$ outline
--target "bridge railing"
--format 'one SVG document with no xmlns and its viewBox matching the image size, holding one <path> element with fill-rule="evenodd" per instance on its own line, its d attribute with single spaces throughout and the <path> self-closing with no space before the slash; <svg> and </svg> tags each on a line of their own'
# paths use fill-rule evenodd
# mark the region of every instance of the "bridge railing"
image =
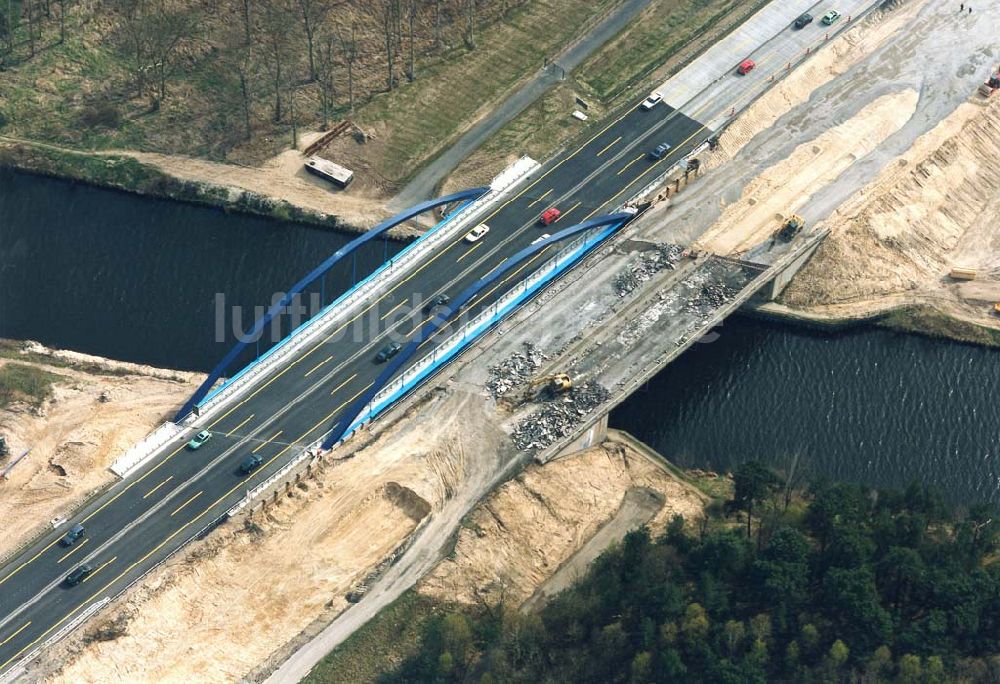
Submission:
<svg viewBox="0 0 1000 684">
<path fill-rule="evenodd" d="M 197 416 L 190 414 L 182 423 L 189 425 L 210 413 L 248 389 L 262 376 L 270 372 L 280 363 L 315 340 L 327 329 L 337 322 L 350 316 L 364 303 L 381 292 L 382 288 L 388 286 L 398 273 L 405 271 L 425 258 L 443 243 L 469 226 L 484 207 L 488 206 L 540 166 L 530 157 L 522 157 L 494 179 L 488 192 L 479 198 L 462 206 L 350 290 L 326 307 L 316 316 L 299 327 L 254 363 L 241 371 L 209 394 L 198 406 Z"/>
<path fill-rule="evenodd" d="M 532 273 L 458 330 L 437 345 L 432 352 L 403 372 L 380 392 L 374 396 L 360 417 L 351 425 L 346 434 L 345 439 L 356 429 L 372 419 L 390 406 L 463 349 L 548 282 L 574 264 L 586 251 L 612 234 L 622 224 L 616 223 L 589 231 L 571 241 Z"/>
</svg>

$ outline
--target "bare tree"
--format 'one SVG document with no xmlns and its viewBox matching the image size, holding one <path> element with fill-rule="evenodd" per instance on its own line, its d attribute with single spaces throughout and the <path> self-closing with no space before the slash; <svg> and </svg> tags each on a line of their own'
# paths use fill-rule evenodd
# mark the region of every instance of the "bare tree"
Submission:
<svg viewBox="0 0 1000 684">
<path fill-rule="evenodd" d="M 467 20 L 467 29 L 465 41 L 467 46 L 471 49 L 476 48 L 475 33 L 476 0 L 466 0 Z"/>
<path fill-rule="evenodd" d="M 283 113 L 283 91 L 285 84 L 287 64 L 290 60 L 291 38 L 287 25 L 287 17 L 289 8 L 285 0 L 266 0 L 261 23 L 262 40 L 266 53 L 274 88 L 274 98 L 273 121 L 278 124 L 282 119 Z"/>
<path fill-rule="evenodd" d="M 442 31 L 442 17 L 441 8 L 442 0 L 435 0 L 435 43 L 436 47 L 439 51 L 443 48 Z"/>
<path fill-rule="evenodd" d="M 247 46 L 252 42 L 252 29 L 251 6 L 251 0 L 241 0 L 241 4 L 244 32 L 244 41 Z"/>
<path fill-rule="evenodd" d="M 322 128 L 327 130 L 336 93 L 335 84 L 336 62 L 337 51 L 334 34 L 328 33 L 320 37 L 317 53 L 318 58 L 316 64 L 320 93 L 322 117 Z"/>
<path fill-rule="evenodd" d="M 407 70 L 407 74 L 408 80 L 412 82 L 416 78 L 415 67 L 414 29 L 416 12 L 416 0 L 410 0 L 408 10 L 408 38 L 409 58 Z"/>
<path fill-rule="evenodd" d="M 394 87 L 395 83 L 395 53 L 396 49 L 395 40 L 395 23 L 394 19 L 396 0 L 381 0 L 379 8 L 379 16 L 383 30 L 384 44 L 386 52 L 387 66 L 387 88 L 390 92 Z"/>
<path fill-rule="evenodd" d="M 317 77 L 314 54 L 314 37 L 317 27 L 321 24 L 329 6 L 325 0 L 298 0 L 298 5 L 302 16 L 304 32 L 306 36 L 309 68 L 309 80 L 314 81 Z"/>
<path fill-rule="evenodd" d="M 22 11 L 26 14 L 29 43 L 29 56 L 34 57 L 36 50 L 35 21 L 35 0 L 24 0 Z"/>
<path fill-rule="evenodd" d="M 356 26 L 352 21 L 349 32 L 338 30 L 338 36 L 347 70 L 348 82 L 348 97 L 349 111 L 353 116 L 355 103 L 354 82 L 354 66 L 358 56 L 358 48 L 356 36 Z"/>
<path fill-rule="evenodd" d="M 120 18 L 116 35 L 117 45 L 133 77 L 136 97 L 142 97 L 146 90 L 147 74 L 149 62 L 150 23 L 145 4 L 142 0 L 117 0 L 115 4 Z"/>
<path fill-rule="evenodd" d="M 175 72 L 177 66 L 178 48 L 184 41 L 193 38 L 198 24 L 198 17 L 192 10 L 168 8 L 164 1 L 160 0 L 150 13 L 148 20 L 150 25 L 148 34 L 149 38 L 148 50 L 151 68 L 156 78 L 156 93 L 153 105 L 158 106 L 166 97 L 167 81 Z"/>
</svg>

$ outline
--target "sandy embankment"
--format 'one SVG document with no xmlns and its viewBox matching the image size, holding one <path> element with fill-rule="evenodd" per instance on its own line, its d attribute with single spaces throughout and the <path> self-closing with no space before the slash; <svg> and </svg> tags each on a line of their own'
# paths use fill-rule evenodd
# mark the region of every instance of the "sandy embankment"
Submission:
<svg viewBox="0 0 1000 684">
<path fill-rule="evenodd" d="M 107 467 L 129 447 L 160 423 L 194 390 L 201 377 L 195 374 L 160 370 L 71 352 L 51 351 L 39 345 L 30 345 L 33 360 L 0 359 L 0 364 L 21 363 L 49 371 L 65 378 L 53 387 L 53 397 L 38 410 L 22 405 L 15 405 L 0 412 L 0 431 L 7 439 L 12 459 L 30 448 L 30 454 L 11 469 L 8 480 L 0 480 L 0 520 L 4 520 L 4 533 L 0 538 L 0 557 L 4 557 L 33 536 L 52 518 L 70 512 L 92 493 L 115 479 Z M 50 354 L 70 367 L 45 363 L 40 356 Z M 94 367 L 107 374 L 93 373 Z"/>
<path fill-rule="evenodd" d="M 871 316 L 897 307 L 926 306 L 955 319 L 1000 329 L 992 304 L 1000 300 L 1000 201 L 1000 98 L 995 97 L 988 103 L 974 101 L 963 105 L 923 136 L 904 154 L 885 167 L 876 179 L 826 223 L 833 231 L 812 260 L 793 281 L 780 301 L 797 311 L 821 319 Z M 947 276 L 954 265 L 978 270 L 977 280 L 971 283 L 960 283 Z"/>
<path fill-rule="evenodd" d="M 688 522 L 700 519 L 707 497 L 690 485 L 678 479 L 640 453 L 621 442 L 610 442 L 540 466 L 534 464 L 497 490 L 470 515 L 460 532 L 453 556 L 442 561 L 419 585 L 419 592 L 443 601 L 471 604 L 497 601 L 501 596 L 512 605 L 521 605 L 562 567 L 568 578 L 584 573 L 591 554 L 575 567 L 566 567 L 585 543 L 612 521 L 621 522 L 605 541 L 619 540 L 629 530 L 647 522 L 653 534 L 662 532 L 674 515 L 682 515 Z"/>
<path fill-rule="evenodd" d="M 55 648 L 35 674 L 60 683 L 87 681 L 124 682 L 232 681 L 252 671 L 320 628 L 346 607 L 345 595 L 406 540 L 427 516 L 453 495 L 455 481 L 467 475 L 469 450 L 497 449 L 502 436 L 482 415 L 484 429 L 472 436 L 463 427 L 483 409 L 479 402 L 453 396 L 418 410 L 452 417 L 431 432 L 419 426 L 420 417 L 399 424 L 351 459 L 326 466 L 317 477 L 253 519 L 254 526 L 222 529 L 167 565 L 78 636 Z M 621 510 L 629 492 L 641 491 L 657 505 L 637 508 L 640 520 L 623 521 L 617 536 L 645 521 L 658 533 L 675 513 L 692 520 L 699 518 L 706 497 L 634 450 L 616 443 L 542 466 L 532 466 L 489 498 L 468 516 L 469 525 L 462 528 L 455 553 L 423 581 L 421 591 L 449 601 L 472 601 L 503 585 L 520 604 Z"/>
<path fill-rule="evenodd" d="M 830 129 L 811 141 L 801 145 L 782 161 L 763 172 L 746 186 L 740 199 L 727 207 L 718 221 L 695 242 L 699 248 L 725 256 L 743 252 L 767 239 L 784 218 L 802 207 L 813 194 L 830 184 L 858 159 L 869 153 L 906 123 L 914 113 L 918 99 L 918 92 L 909 89 L 880 97 L 843 123 Z"/>
</svg>

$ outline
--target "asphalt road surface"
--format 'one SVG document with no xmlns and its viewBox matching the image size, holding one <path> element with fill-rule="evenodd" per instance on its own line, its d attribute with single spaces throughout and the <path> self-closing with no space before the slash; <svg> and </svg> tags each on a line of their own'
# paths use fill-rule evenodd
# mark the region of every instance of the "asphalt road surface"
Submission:
<svg viewBox="0 0 1000 684">
<path fill-rule="evenodd" d="M 423 304 L 440 293 L 455 295 L 541 235 L 608 212 L 712 134 L 705 126 L 662 103 L 646 112 L 635 104 L 580 144 L 546 163 L 521 189 L 480 219 L 491 227 L 483 239 L 471 244 L 458 235 L 374 303 L 274 370 L 251 391 L 205 420 L 213 438 L 195 452 L 178 440 L 153 461 L 97 498 L 73 521 L 85 524 L 86 536 L 68 549 L 57 544 L 68 525 L 48 536 L 0 568 L 0 673 L 7 669 L 95 603 L 117 593 L 231 508 L 240 498 L 341 421 L 353 418 L 340 413 L 374 382 L 381 369 L 373 357 L 391 340 L 403 342 L 428 319 Z M 495 301 L 559 248 L 553 245 L 477 299 L 470 316 Z M 66 586 L 64 576 L 85 562 L 95 570 L 76 587 Z M 543 230 L 538 221 L 540 212 L 555 205 L 563 212 L 557 224 Z M 260 455 L 264 464 L 249 476 L 239 473 L 239 464 L 250 454 Z M 663 142 L 673 145 L 668 155 L 657 161 L 647 153 Z M 420 351 L 427 354 L 433 347 L 433 341 Z M 289 273 L 289 283 L 301 275 Z"/>
</svg>

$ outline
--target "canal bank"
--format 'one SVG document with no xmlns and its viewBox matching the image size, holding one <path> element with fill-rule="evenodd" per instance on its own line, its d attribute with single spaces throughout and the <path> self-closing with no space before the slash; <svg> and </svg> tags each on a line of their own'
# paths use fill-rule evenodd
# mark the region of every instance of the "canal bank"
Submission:
<svg viewBox="0 0 1000 684">
<path fill-rule="evenodd" d="M 951 502 L 1000 501 L 1000 409 L 990 395 L 1000 376 L 1000 351 L 879 329 L 856 328 L 834 332 L 797 329 L 755 319 L 735 318 L 719 328 L 711 341 L 697 346 L 668 367 L 611 414 L 610 426 L 628 431 L 680 467 L 728 471 L 745 460 L 758 459 L 787 472 L 794 466 L 805 477 L 852 481 L 872 486 L 902 488 L 914 480 L 937 485 Z"/>
</svg>

